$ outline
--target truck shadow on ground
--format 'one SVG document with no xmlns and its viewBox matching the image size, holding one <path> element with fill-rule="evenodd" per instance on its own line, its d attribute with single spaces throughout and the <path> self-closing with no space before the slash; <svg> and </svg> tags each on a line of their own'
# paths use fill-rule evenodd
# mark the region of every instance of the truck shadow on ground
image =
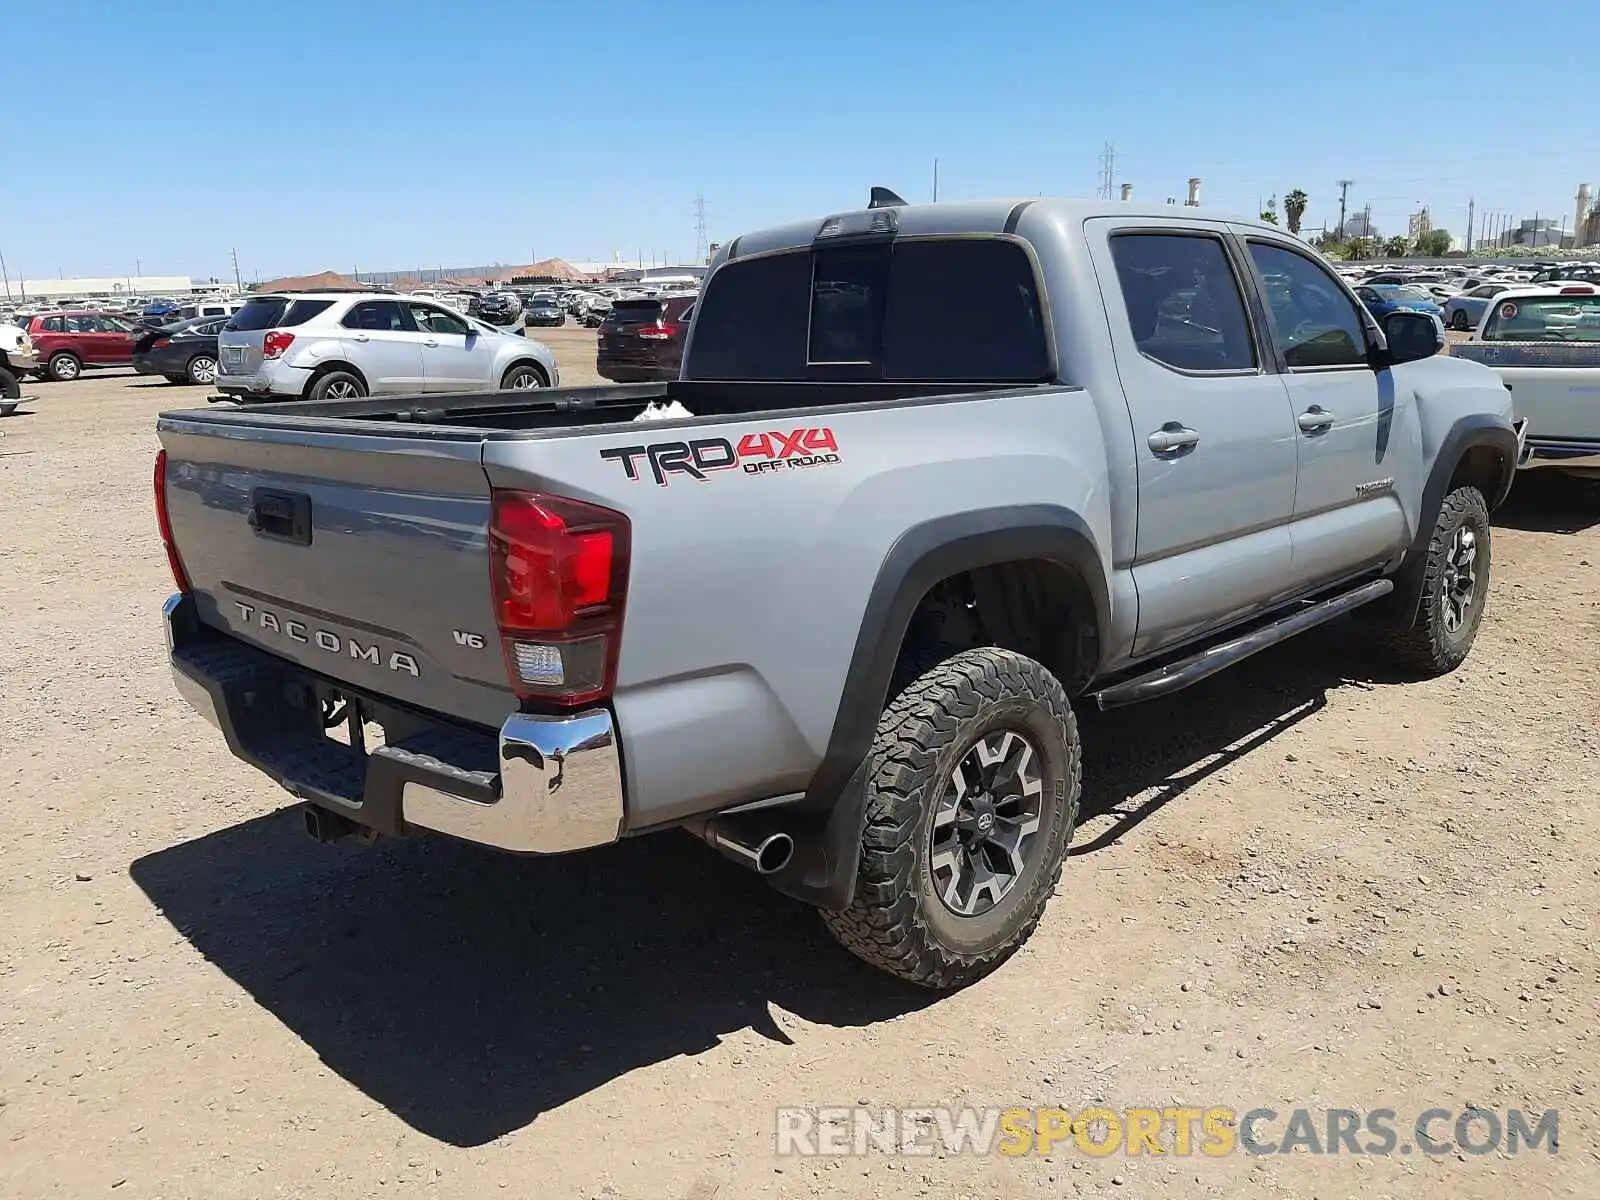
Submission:
<svg viewBox="0 0 1600 1200">
<path fill-rule="evenodd" d="M 1524 531 L 1569 534 L 1582 532 L 1600 523 L 1600 477 L 1587 477 L 1549 469 L 1519 472 L 1509 496 L 1492 517 L 1493 526 Z"/>
<path fill-rule="evenodd" d="M 130 869 L 136 884 L 198 950 L 314 1049 L 333 1070 L 417 1129 L 454 1145 L 481 1145 L 640 1066 L 709 1049 L 727 1034 L 747 1028 L 785 1044 L 769 1005 L 812 1022 L 843 1027 L 872 1024 L 935 1002 L 936 995 L 895 981 L 856 962 L 833 943 L 810 911 L 779 896 L 687 835 L 668 833 L 585 854 L 546 859 L 514 858 L 439 839 L 321 849 L 306 840 L 296 811 L 288 809 L 140 858 Z M 1085 719 L 1085 813 L 1116 815 L 1113 828 L 1072 851 L 1082 855 L 1121 837 L 1196 781 L 1322 707 L 1328 690 L 1365 674 L 1351 660 L 1351 628 L 1343 625 L 1276 649 L 1172 699 Z"/>
</svg>

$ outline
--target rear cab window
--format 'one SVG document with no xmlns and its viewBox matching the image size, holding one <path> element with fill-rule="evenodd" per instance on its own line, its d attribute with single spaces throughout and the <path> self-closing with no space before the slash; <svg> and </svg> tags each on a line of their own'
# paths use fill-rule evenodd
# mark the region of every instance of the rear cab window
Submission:
<svg viewBox="0 0 1600 1200">
<path fill-rule="evenodd" d="M 686 378 L 710 380 L 873 380 L 1023 383 L 1045 382 L 1054 375 L 1042 304 L 1031 260 L 1019 242 L 1001 237 L 919 238 L 811 247 L 726 263 L 714 274 L 694 308 L 695 331 Z"/>
<path fill-rule="evenodd" d="M 1503 341 L 1600 343 L 1600 294 L 1557 296 L 1510 296 L 1493 303 L 1482 334 L 1483 341 Z"/>
</svg>

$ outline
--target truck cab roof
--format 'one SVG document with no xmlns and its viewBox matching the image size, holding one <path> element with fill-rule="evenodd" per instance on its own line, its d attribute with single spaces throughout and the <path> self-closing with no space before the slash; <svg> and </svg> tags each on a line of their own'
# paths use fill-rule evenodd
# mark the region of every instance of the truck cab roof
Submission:
<svg viewBox="0 0 1600 1200">
<path fill-rule="evenodd" d="M 814 218 L 766 228 L 739 236 L 718 252 L 712 268 L 729 259 L 810 246 L 827 223 L 836 219 L 869 221 L 875 213 L 892 213 L 898 236 L 952 236 L 979 233 L 1001 234 L 1015 229 L 1023 214 L 1052 218 L 1065 227 L 1080 226 L 1083 221 L 1098 217 L 1215 221 L 1245 225 L 1284 236 L 1288 231 L 1253 218 L 1201 207 L 1125 201 L 1016 197 L 928 204 L 912 204 L 875 209 L 845 210 L 820 222 Z"/>
</svg>

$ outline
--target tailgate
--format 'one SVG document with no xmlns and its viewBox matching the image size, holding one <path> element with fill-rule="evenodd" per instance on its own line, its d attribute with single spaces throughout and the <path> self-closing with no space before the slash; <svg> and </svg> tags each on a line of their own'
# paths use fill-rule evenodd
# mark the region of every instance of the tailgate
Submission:
<svg viewBox="0 0 1600 1200">
<path fill-rule="evenodd" d="M 1515 416 L 1527 419 L 1530 438 L 1600 439 L 1600 342 L 1544 342 L 1524 344 L 1493 342 L 1474 342 L 1455 345 L 1452 355 L 1480 362 L 1494 368 L 1511 391 Z"/>
<path fill-rule="evenodd" d="M 200 621 L 315 672 L 413 705 L 496 727 L 515 706 L 506 678 L 491 600 L 486 536 L 491 502 L 476 431 L 387 432 L 333 427 L 310 430 L 280 416 L 247 421 L 232 413 L 220 420 L 182 413 L 162 417 L 158 436 L 167 453 L 167 500 L 174 541 L 190 580 Z"/>
</svg>

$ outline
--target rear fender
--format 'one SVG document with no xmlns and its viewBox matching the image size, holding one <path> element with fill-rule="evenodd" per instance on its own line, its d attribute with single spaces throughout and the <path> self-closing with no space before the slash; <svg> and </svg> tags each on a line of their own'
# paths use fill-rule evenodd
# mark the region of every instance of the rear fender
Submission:
<svg viewBox="0 0 1600 1200">
<path fill-rule="evenodd" d="M 1019 505 L 952 514 L 912 527 L 895 542 L 882 563 L 869 596 L 826 753 L 802 800 L 786 810 L 797 850 L 789 866 L 769 879 L 779 891 L 821 907 L 844 908 L 853 898 L 865 815 L 867 759 L 911 619 L 922 599 L 942 580 L 976 568 L 1036 557 L 1065 565 L 1079 576 L 1092 600 L 1099 647 L 1109 644 L 1111 605 L 1105 565 L 1088 525 L 1077 513 L 1053 505 Z"/>
</svg>

